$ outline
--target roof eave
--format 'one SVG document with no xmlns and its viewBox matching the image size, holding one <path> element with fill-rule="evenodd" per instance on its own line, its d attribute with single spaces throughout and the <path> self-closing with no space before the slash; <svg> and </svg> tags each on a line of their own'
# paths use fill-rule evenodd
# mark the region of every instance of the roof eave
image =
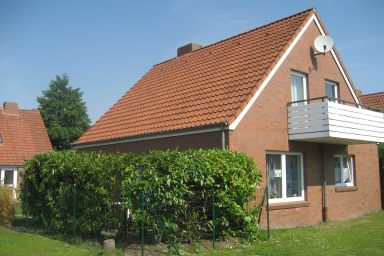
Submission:
<svg viewBox="0 0 384 256">
<path fill-rule="evenodd" d="M 227 121 L 201 126 L 187 128 L 168 131 L 153 133 L 146 134 L 134 136 L 123 137 L 115 139 L 104 140 L 94 141 L 82 143 L 73 143 L 72 145 L 75 149 L 90 148 L 99 146 L 103 146 L 119 144 L 140 141 L 144 141 L 148 140 L 165 138 L 181 136 L 197 134 L 204 133 L 229 130 L 229 127 Z"/>
</svg>

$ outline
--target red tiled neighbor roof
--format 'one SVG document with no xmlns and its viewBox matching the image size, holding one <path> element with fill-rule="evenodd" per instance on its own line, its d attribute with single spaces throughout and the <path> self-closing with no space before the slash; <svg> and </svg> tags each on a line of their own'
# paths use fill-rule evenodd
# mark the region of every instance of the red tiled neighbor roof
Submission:
<svg viewBox="0 0 384 256">
<path fill-rule="evenodd" d="M 250 100 L 255 92 L 315 10 L 311 9 L 222 41 L 164 62 L 154 66 L 74 144 L 79 144 L 122 139 L 134 136 L 157 133 L 195 127 L 215 125 L 226 123 L 231 124 Z"/>
<path fill-rule="evenodd" d="M 52 149 L 43 121 L 39 112 L 34 110 L 18 110 L 14 113 L 5 113 L 4 108 L 0 108 L 0 134 L 2 141 L 0 144 L 0 165 L 22 165 L 24 161 L 31 158 L 39 152 L 51 151 Z"/>
<path fill-rule="evenodd" d="M 363 95 L 360 96 L 360 101 L 361 99 L 362 104 L 367 106 L 372 107 L 379 109 L 384 110 L 384 92 L 377 92 L 379 93 L 375 93 Z"/>
</svg>

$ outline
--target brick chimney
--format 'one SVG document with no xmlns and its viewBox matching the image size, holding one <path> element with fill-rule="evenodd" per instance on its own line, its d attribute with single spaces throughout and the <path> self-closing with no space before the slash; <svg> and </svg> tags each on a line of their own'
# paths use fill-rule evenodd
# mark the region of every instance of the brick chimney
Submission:
<svg viewBox="0 0 384 256">
<path fill-rule="evenodd" d="M 4 114 L 11 115 L 18 115 L 19 113 L 18 103 L 14 102 L 4 102 L 3 106 Z"/>
<path fill-rule="evenodd" d="M 189 43 L 189 44 L 182 46 L 177 49 L 177 55 L 178 57 L 190 52 L 192 52 L 199 49 L 203 47 L 202 45 L 195 43 Z"/>
</svg>

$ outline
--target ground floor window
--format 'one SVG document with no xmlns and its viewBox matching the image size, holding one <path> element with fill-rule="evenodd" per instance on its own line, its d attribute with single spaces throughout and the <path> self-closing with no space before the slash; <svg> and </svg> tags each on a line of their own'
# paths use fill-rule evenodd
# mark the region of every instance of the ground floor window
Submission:
<svg viewBox="0 0 384 256">
<path fill-rule="evenodd" d="M 303 167 L 303 157 L 301 153 L 282 153 L 268 152 L 266 162 L 267 160 L 267 172 L 269 192 L 269 199 L 271 203 L 278 202 L 282 202 L 297 201 L 304 200 L 304 190 Z"/>
<path fill-rule="evenodd" d="M 353 186 L 354 184 L 353 178 L 354 174 L 353 160 L 352 156 L 346 155 L 335 155 L 334 157 L 335 169 L 335 185 L 338 186 Z"/>
<path fill-rule="evenodd" d="M 18 187 L 17 186 L 17 169 L 15 168 L 1 168 L 0 177 L 1 184 L 13 187 L 14 188 Z"/>
</svg>

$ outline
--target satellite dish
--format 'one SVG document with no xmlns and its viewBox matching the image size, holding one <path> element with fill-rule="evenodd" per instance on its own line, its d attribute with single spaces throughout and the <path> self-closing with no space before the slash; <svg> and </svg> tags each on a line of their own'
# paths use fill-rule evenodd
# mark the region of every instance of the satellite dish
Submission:
<svg viewBox="0 0 384 256">
<path fill-rule="evenodd" d="M 314 41 L 314 46 L 317 52 L 316 54 L 315 52 L 315 56 L 320 54 L 324 54 L 323 55 L 331 50 L 333 46 L 333 41 L 331 37 L 329 36 L 323 35 L 319 35 L 321 36 L 316 37 Z"/>
</svg>

